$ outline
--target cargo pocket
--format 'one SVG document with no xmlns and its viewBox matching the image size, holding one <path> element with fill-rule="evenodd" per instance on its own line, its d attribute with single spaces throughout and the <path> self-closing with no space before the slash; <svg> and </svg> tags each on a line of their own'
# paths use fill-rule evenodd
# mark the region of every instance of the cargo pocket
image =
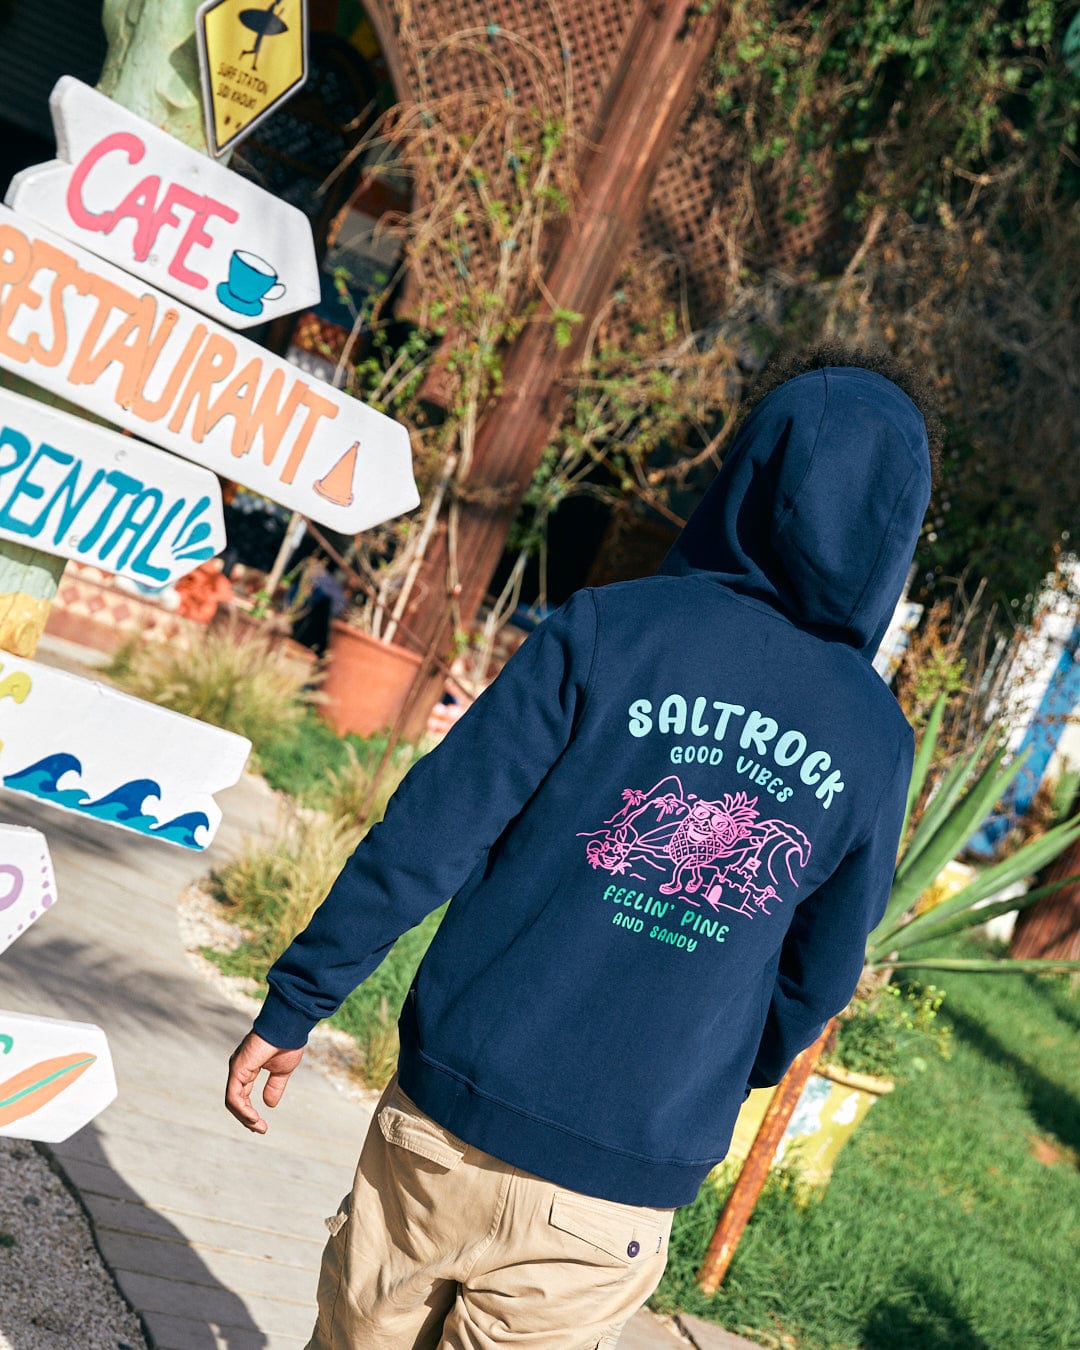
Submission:
<svg viewBox="0 0 1080 1350">
<path fill-rule="evenodd" d="M 379 1111 L 377 1118 L 381 1133 L 388 1143 L 401 1147 L 447 1170 L 453 1169 L 462 1160 L 467 1148 L 466 1143 L 444 1128 L 421 1111 L 397 1086 Z"/>
<path fill-rule="evenodd" d="M 573 1193 L 557 1192 L 552 1201 L 550 1220 L 552 1226 L 586 1243 L 610 1259 L 609 1263 L 631 1268 L 664 1252 L 671 1223 L 671 1212 L 632 1207 L 590 1198 Z"/>
<path fill-rule="evenodd" d="M 344 1280 L 345 1259 L 348 1235 L 345 1231 L 352 1209 L 351 1193 L 343 1199 L 338 1211 L 324 1221 L 330 1236 L 324 1249 L 320 1269 L 317 1292 L 318 1315 L 316 1325 L 308 1350 L 321 1350 L 332 1343 L 335 1315 Z"/>
</svg>

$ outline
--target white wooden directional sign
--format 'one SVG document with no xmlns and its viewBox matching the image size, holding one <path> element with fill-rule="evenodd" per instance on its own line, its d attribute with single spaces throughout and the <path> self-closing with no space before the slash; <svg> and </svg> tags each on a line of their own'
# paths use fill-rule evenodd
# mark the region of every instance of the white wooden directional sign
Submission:
<svg viewBox="0 0 1080 1350">
<path fill-rule="evenodd" d="M 226 542 L 219 483 L 215 474 L 134 440 L 0 388 L 0 536 L 63 557 L 77 559 L 157 589 L 171 583 L 223 549 Z"/>
<path fill-rule="evenodd" d="M 95 1025 L 0 1011 L 0 1135 L 46 1142 L 62 1142 L 100 1113 L 117 1095 L 116 1081 L 105 1033 Z"/>
<path fill-rule="evenodd" d="M 57 897 L 55 879 L 45 836 L 38 830 L 9 824 L 0 824 L 0 952 L 2 952 L 54 903 Z"/>
<path fill-rule="evenodd" d="M 407 430 L 400 424 L 245 339 L 218 326 L 6 208 L 0 207 L 0 365 L 155 443 L 198 462 L 346 535 L 356 533 L 418 506 Z"/>
<path fill-rule="evenodd" d="M 222 816 L 213 794 L 237 782 L 251 747 L 245 738 L 123 694 L 100 684 L 0 651 L 0 787 L 88 817 L 197 851 L 209 846 Z"/>
<path fill-rule="evenodd" d="M 54 86 L 50 101 L 59 159 L 23 170 L 12 181 L 4 200 L 14 209 L 231 327 L 244 328 L 317 303 L 321 291 L 310 225 L 303 213 L 129 112 L 103 94 L 67 75 Z"/>
</svg>

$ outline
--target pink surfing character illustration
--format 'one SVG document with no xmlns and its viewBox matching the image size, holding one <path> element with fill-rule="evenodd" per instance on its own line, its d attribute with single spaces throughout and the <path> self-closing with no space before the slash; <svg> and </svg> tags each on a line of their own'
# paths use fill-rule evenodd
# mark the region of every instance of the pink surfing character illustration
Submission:
<svg viewBox="0 0 1080 1350">
<path fill-rule="evenodd" d="M 689 898 L 704 889 L 705 900 L 715 910 L 722 906 L 752 918 L 755 911 L 769 915 L 768 901 L 782 901 L 776 869 L 781 859 L 791 885 L 797 886 L 792 861 L 805 868 L 811 852 L 810 842 L 799 828 L 778 820 L 758 820 L 757 800 L 740 791 L 713 801 L 684 793 L 681 781 L 673 775 L 660 781 L 650 792 L 624 789 L 622 809 L 590 837 L 585 852 L 590 865 L 620 875 L 638 861 L 671 874 L 657 888 L 666 895 L 681 893 L 690 905 L 699 903 Z M 639 823 L 648 824 L 651 815 L 653 828 L 639 829 Z M 764 864 L 765 873 L 758 885 L 758 874 Z"/>
</svg>

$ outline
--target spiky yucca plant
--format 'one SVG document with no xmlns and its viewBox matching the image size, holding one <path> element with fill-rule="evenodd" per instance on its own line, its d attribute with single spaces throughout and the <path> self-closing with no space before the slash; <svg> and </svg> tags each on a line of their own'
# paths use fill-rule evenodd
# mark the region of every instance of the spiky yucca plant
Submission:
<svg viewBox="0 0 1080 1350">
<path fill-rule="evenodd" d="M 902 846 L 885 915 L 868 940 L 866 968 L 870 974 L 912 967 L 994 973 L 1080 969 L 1080 963 L 1002 958 L 950 958 L 917 954 L 919 948 L 1013 910 L 1021 909 L 1078 877 L 1074 876 L 989 904 L 981 903 L 1036 872 L 1080 836 L 1080 814 L 1065 821 L 986 868 L 968 885 L 924 913 L 916 913 L 916 904 L 948 862 L 960 853 L 1023 767 L 1024 756 L 1006 766 L 1004 746 L 982 763 L 996 728 L 991 728 L 976 749 L 947 770 L 926 805 L 916 826 L 907 839 L 910 816 L 925 787 L 947 701 L 942 695 L 932 711 L 917 752 L 908 795 Z"/>
</svg>

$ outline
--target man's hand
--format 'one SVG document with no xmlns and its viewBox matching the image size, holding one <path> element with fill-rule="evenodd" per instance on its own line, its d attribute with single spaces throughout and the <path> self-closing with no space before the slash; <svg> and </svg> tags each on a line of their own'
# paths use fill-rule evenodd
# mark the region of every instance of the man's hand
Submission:
<svg viewBox="0 0 1080 1350">
<path fill-rule="evenodd" d="M 266 1134 L 268 1126 L 251 1100 L 251 1093 L 261 1070 L 268 1070 L 269 1077 L 263 1089 L 263 1101 L 268 1108 L 275 1108 L 282 1097 L 290 1075 L 303 1058 L 304 1049 L 278 1049 L 251 1031 L 229 1058 L 230 1069 L 225 1098 L 226 1107 L 247 1129 L 259 1134 Z"/>
</svg>

